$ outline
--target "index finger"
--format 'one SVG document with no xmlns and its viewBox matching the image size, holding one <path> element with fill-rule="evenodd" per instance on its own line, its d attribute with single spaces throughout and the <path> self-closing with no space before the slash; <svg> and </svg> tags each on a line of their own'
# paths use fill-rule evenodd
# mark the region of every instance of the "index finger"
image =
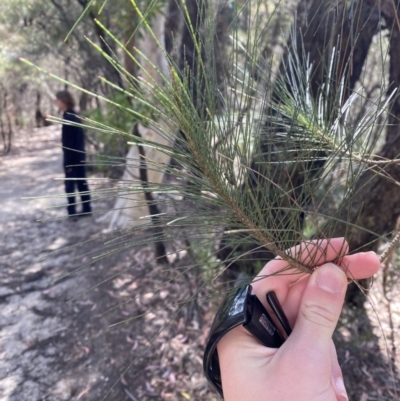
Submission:
<svg viewBox="0 0 400 401">
<path fill-rule="evenodd" d="M 267 291 L 275 291 L 280 301 L 284 303 L 289 285 L 305 276 L 307 273 L 290 268 L 290 262 L 277 258 L 267 263 L 252 283 L 253 290 L 256 295 L 256 293 L 263 302 Z M 304 242 L 286 251 L 289 257 L 298 261 L 302 264 L 308 267 L 314 267 L 343 258 L 348 253 L 348 243 L 343 237 L 341 238 L 336 238 Z"/>
</svg>

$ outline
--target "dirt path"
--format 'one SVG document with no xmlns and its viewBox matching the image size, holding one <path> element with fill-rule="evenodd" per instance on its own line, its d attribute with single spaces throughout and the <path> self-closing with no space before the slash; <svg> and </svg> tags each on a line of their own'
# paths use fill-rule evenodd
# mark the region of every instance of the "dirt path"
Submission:
<svg viewBox="0 0 400 401">
<path fill-rule="evenodd" d="M 89 352 L 85 346 L 85 339 L 71 343 L 75 329 L 75 317 L 79 312 L 74 305 L 66 306 L 65 302 L 84 290 L 85 284 L 81 277 L 73 276 L 55 284 L 56 278 L 77 267 L 72 252 L 64 252 L 40 261 L 40 258 L 67 245 L 75 243 L 77 239 L 89 237 L 98 227 L 83 221 L 74 223 L 64 219 L 53 220 L 65 214 L 64 208 L 45 210 L 45 208 L 62 205 L 66 200 L 62 198 L 27 201 L 20 198 L 62 194 L 63 181 L 54 181 L 54 177 L 62 177 L 61 152 L 59 145 L 59 127 L 52 127 L 21 136 L 10 155 L 0 159 L 0 193 L 2 208 L 0 216 L 0 299 L 2 312 L 0 319 L 0 399 L 5 400 L 67 400 L 82 390 L 82 383 L 86 386 L 105 377 L 101 370 L 93 369 L 78 380 L 71 380 L 71 365 Z M 39 219 L 53 219 L 38 222 Z"/>
<path fill-rule="evenodd" d="M 58 218 L 65 214 L 65 208 L 46 208 L 64 205 L 65 197 L 27 201 L 20 198 L 63 194 L 63 182 L 53 180 L 62 175 L 59 141 L 59 127 L 50 127 L 21 135 L 11 154 L 0 159 L 0 195 L 2 208 L 0 219 L 0 398 L 4 401 L 75 400 L 101 400 L 132 361 L 139 356 L 131 369 L 122 378 L 111 392 L 107 399 L 116 401 L 155 400 L 215 399 L 208 392 L 201 370 L 201 353 L 207 327 L 202 328 L 198 321 L 191 324 L 184 310 L 159 336 L 157 334 L 170 317 L 165 311 L 159 311 L 115 328 L 109 328 L 110 324 L 153 309 L 163 304 L 166 297 L 176 291 L 176 299 L 187 297 L 179 280 L 172 281 L 164 291 L 157 293 L 148 292 L 157 282 L 157 265 L 151 263 L 152 249 L 143 245 L 140 249 L 128 249 L 74 273 L 77 268 L 91 261 L 91 251 L 100 247 L 105 241 L 99 235 L 105 227 L 91 218 L 73 222 Z M 110 207 L 110 201 L 94 200 L 94 211 Z M 158 337 L 152 350 L 145 348 L 153 337 Z M 110 308 L 130 300 L 110 313 L 104 313 Z M 110 278 L 108 282 L 90 291 L 86 291 Z M 144 277 L 149 270 L 154 270 L 154 276 Z M 70 249 L 64 248 L 77 243 L 80 245 Z M 68 273 L 72 274 L 57 281 Z"/>
</svg>

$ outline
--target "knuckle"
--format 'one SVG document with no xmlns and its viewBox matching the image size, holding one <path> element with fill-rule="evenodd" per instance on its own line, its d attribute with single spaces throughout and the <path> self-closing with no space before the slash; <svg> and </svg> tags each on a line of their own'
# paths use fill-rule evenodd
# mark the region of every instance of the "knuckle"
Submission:
<svg viewBox="0 0 400 401">
<path fill-rule="evenodd" d="M 334 325 L 336 325 L 337 317 L 335 313 L 324 306 L 313 303 L 305 303 L 301 310 L 304 318 L 314 324 L 324 327 L 330 328 Z"/>
</svg>

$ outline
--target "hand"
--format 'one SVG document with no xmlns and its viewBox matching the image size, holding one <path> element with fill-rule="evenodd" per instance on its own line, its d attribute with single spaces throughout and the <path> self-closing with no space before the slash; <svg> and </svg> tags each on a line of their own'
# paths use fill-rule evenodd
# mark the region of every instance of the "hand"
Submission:
<svg viewBox="0 0 400 401">
<path fill-rule="evenodd" d="M 265 294 L 269 291 L 274 290 L 293 329 L 292 333 L 279 349 L 268 348 L 259 343 L 250 333 L 241 326 L 230 331 L 220 340 L 217 346 L 225 401 L 271 401 L 341 401 L 348 400 L 332 337 L 342 309 L 347 285 L 347 276 L 355 279 L 368 278 L 379 270 L 380 263 L 377 255 L 373 252 L 348 255 L 348 244 L 342 237 L 334 239 L 304 243 L 288 251 L 291 255 L 295 254 L 301 263 L 310 267 L 319 266 L 312 275 L 301 274 L 269 276 L 288 266 L 283 259 L 275 259 L 267 264 L 253 282 L 253 291 L 268 310 Z"/>
</svg>

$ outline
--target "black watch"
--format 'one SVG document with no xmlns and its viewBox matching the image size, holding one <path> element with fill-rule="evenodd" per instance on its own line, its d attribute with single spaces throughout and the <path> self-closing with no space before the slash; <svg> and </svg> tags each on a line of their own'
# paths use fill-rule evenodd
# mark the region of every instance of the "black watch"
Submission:
<svg viewBox="0 0 400 401">
<path fill-rule="evenodd" d="M 229 331 L 235 327 L 242 325 L 246 329 L 264 345 L 271 348 L 279 348 L 285 340 L 270 315 L 266 310 L 258 298 L 253 294 L 251 284 L 244 287 L 238 288 L 229 293 L 220 307 L 217 312 L 211 327 L 205 350 L 203 361 L 203 367 L 205 375 L 207 379 L 218 393 L 223 397 L 221 378 L 217 348 L 218 341 Z M 269 292 L 266 296 L 268 303 L 287 336 L 291 333 L 290 325 L 274 292 Z"/>
</svg>

